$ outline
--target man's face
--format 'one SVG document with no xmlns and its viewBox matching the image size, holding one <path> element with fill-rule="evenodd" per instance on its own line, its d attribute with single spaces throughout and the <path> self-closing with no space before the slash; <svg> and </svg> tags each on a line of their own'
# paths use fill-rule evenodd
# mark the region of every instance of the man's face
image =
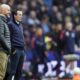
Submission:
<svg viewBox="0 0 80 80">
<path fill-rule="evenodd" d="M 57 24 L 57 30 L 60 31 L 62 30 L 62 24 Z"/>
<path fill-rule="evenodd" d="M 41 28 L 37 29 L 36 33 L 37 35 L 38 36 L 42 36 L 43 33 Z"/>
<path fill-rule="evenodd" d="M 74 25 L 70 22 L 67 22 L 66 25 L 66 29 L 70 31 L 72 30 L 73 26 Z"/>
<path fill-rule="evenodd" d="M 36 18 L 36 14 L 35 11 L 31 11 L 30 14 L 31 18 L 34 19 Z"/>
<path fill-rule="evenodd" d="M 22 20 L 22 15 L 23 15 L 22 11 L 17 11 L 17 15 L 15 15 L 15 17 L 16 21 L 21 22 Z"/>
<path fill-rule="evenodd" d="M 10 7 L 7 7 L 4 11 L 4 15 L 7 17 L 9 17 L 11 12 Z"/>
</svg>

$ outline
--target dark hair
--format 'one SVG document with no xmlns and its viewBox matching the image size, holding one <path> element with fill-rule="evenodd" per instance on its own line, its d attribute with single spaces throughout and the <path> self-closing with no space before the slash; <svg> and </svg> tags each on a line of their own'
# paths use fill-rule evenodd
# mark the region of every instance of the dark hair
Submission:
<svg viewBox="0 0 80 80">
<path fill-rule="evenodd" d="M 13 17 L 15 15 L 17 15 L 17 11 L 22 11 L 22 9 L 20 8 L 16 9 L 15 8 L 12 12 Z"/>
<path fill-rule="evenodd" d="M 14 15 L 17 15 L 17 11 L 22 11 L 22 9 L 21 8 L 17 9 L 19 8 L 15 9 L 13 9 L 12 12 L 12 18 L 14 22 L 15 20 Z"/>
</svg>

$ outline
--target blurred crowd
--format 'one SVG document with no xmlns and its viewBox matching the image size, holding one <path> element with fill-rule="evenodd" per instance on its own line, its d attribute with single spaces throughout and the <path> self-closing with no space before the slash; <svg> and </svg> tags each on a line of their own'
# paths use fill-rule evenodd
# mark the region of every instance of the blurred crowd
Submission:
<svg viewBox="0 0 80 80">
<path fill-rule="evenodd" d="M 72 54 L 73 53 L 75 52 L 73 46 L 77 45 L 78 49 L 80 46 L 80 0 L 2 0 L 2 1 L 0 0 L 3 3 L 7 3 L 13 8 L 17 8 L 15 7 L 22 8 L 24 15 L 23 14 L 22 24 L 24 29 L 25 45 L 25 58 L 24 63 L 25 63 L 23 67 L 24 71 L 24 74 L 25 72 L 27 76 L 25 77 L 29 78 L 28 74 L 31 77 L 36 77 L 42 75 L 47 75 L 44 73 L 46 73 L 49 67 L 46 63 L 51 61 L 55 59 L 55 60 L 60 61 L 62 57 L 66 52 L 67 54 L 66 50 L 69 51 L 66 49 L 64 52 L 64 47 L 65 45 L 71 49 L 69 52 L 72 50 Z M 75 35 L 75 39 L 66 38 L 71 40 L 68 41 L 70 42 L 65 43 L 64 39 L 63 41 L 64 35 L 65 32 L 67 36 L 72 33 L 67 33 L 66 30 L 70 30 L 68 31 L 71 32 L 76 33 L 74 34 L 76 35 L 72 34 L 73 38 Z M 43 74 L 38 73 L 38 64 L 44 64 L 45 67 L 43 72 L 41 73 Z M 53 56 L 54 54 L 55 56 L 55 57 Z M 59 64 L 58 65 L 59 67 Z"/>
</svg>

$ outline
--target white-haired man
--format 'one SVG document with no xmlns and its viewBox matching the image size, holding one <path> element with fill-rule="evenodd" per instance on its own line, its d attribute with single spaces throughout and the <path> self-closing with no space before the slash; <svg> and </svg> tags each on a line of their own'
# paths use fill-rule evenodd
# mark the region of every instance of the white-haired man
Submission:
<svg viewBox="0 0 80 80">
<path fill-rule="evenodd" d="M 10 38 L 10 34 L 9 29 L 7 23 L 7 16 L 9 16 L 10 12 L 10 6 L 6 4 L 1 4 L 0 7 L 0 80 L 3 80 L 5 76 L 7 65 L 8 59 L 8 55 L 10 55 L 11 51 L 11 45 Z"/>
</svg>

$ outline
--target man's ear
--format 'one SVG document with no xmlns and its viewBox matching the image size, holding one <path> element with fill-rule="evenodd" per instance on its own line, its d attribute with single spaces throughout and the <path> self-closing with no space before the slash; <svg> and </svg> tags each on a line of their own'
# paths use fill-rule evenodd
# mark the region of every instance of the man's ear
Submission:
<svg viewBox="0 0 80 80">
<path fill-rule="evenodd" d="M 17 15 L 14 15 L 14 19 L 16 16 Z"/>
</svg>

